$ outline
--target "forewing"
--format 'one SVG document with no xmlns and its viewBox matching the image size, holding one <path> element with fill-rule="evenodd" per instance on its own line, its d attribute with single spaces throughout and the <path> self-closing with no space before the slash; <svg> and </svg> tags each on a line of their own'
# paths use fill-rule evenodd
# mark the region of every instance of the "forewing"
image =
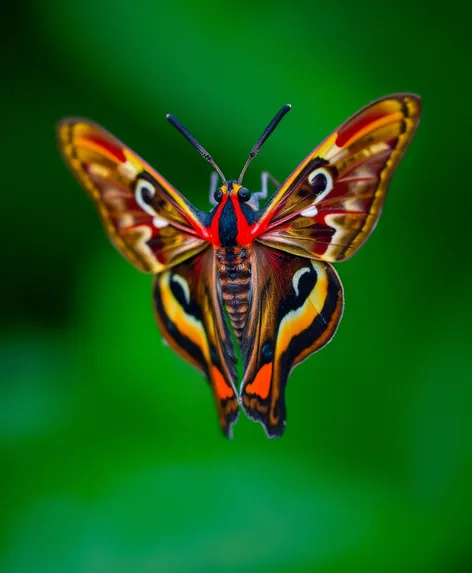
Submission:
<svg viewBox="0 0 472 573">
<path fill-rule="evenodd" d="M 153 273 L 160 271 L 185 259 L 202 250 L 206 245 L 204 231 L 199 212 L 173 187 L 161 176 L 125 145 L 101 127 L 86 120 L 69 118 L 60 123 L 57 130 L 58 142 L 64 158 L 70 169 L 92 198 L 96 205 L 110 239 L 120 252 L 140 270 Z"/>
<path fill-rule="evenodd" d="M 343 289 L 336 272 L 330 264 L 312 259 L 298 257 L 255 244 L 252 268 L 252 287 L 248 322 L 242 349 L 245 365 L 245 374 L 241 387 L 241 403 L 248 416 L 261 423 L 270 437 L 280 437 L 284 430 L 286 415 L 284 392 L 288 376 L 295 366 L 328 343 L 335 333 L 343 312 Z"/>
<path fill-rule="evenodd" d="M 412 94 L 398 94 L 378 100 L 364 108 L 348 120 L 308 156 L 282 185 L 265 207 L 253 231 L 253 236 L 265 244 L 302 256 L 313 257 L 332 262 L 346 260 L 356 252 L 372 232 L 380 216 L 390 181 L 397 166 L 416 129 L 420 115 L 420 98 Z M 320 172 L 325 178 L 327 183 L 325 188 L 319 185 Z"/>
<path fill-rule="evenodd" d="M 217 284 L 217 273 L 213 251 L 211 248 L 186 261 L 156 275 L 154 286 L 154 302 L 157 321 L 163 335 L 173 349 L 202 372 L 208 380 L 215 397 L 220 425 L 225 435 L 231 437 L 231 425 L 236 421 L 238 414 L 238 397 L 234 385 L 236 378 L 235 364 L 236 362 L 232 340 L 226 323 L 220 290 Z"/>
</svg>

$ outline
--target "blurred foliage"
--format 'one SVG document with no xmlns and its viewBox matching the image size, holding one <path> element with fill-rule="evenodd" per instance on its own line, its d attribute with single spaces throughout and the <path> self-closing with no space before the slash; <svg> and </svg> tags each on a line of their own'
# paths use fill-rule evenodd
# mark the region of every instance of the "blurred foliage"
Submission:
<svg viewBox="0 0 472 573">
<path fill-rule="evenodd" d="M 426 1 L 313 3 L 306 0 L 265 4 L 84 0 L 80 3 L 32 0 L 4 5 L 1 41 L 4 60 L 2 104 L 6 135 L 3 139 L 3 248 L 0 347 L 0 459 L 1 467 L 0 570 L 5 573 L 306 572 L 466 573 L 472 566 L 472 449 L 470 335 L 470 185 L 458 177 L 460 162 L 468 149 L 470 82 L 466 64 L 471 57 L 467 14 L 457 2 L 437 10 Z M 281 104 L 291 102 L 293 109 L 251 167 L 246 182 L 255 189 L 263 168 L 282 180 L 320 140 L 357 109 L 383 94 L 410 90 L 423 96 L 423 122 L 395 177 L 382 221 L 369 242 L 353 260 L 337 266 L 346 290 L 347 308 L 336 340 L 293 373 L 287 390 L 288 424 L 284 439 L 269 442 L 260 426 L 240 418 L 233 443 L 220 436 L 212 397 L 201 376 L 161 344 L 150 304 L 150 278 L 135 271 L 108 245 L 93 206 L 63 166 L 55 147 L 54 124 L 64 115 L 84 115 L 102 124 L 148 160 L 202 209 L 206 206 L 210 168 L 163 118 L 170 111 L 185 123 L 231 177 L 238 174 L 255 139 Z"/>
</svg>

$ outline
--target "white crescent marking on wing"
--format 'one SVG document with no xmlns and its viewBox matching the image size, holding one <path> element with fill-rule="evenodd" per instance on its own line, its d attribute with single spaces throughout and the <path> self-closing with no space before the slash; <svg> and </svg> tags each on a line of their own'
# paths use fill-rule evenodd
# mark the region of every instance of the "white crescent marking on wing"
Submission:
<svg viewBox="0 0 472 573">
<path fill-rule="evenodd" d="M 331 173 L 327 169 L 323 168 L 319 168 L 312 171 L 308 177 L 308 181 L 310 185 L 313 185 L 313 181 L 316 176 L 321 173 L 325 176 L 327 180 L 327 184 L 325 189 L 315 198 L 315 203 L 319 203 L 331 191 L 333 187 L 333 179 Z"/>
<path fill-rule="evenodd" d="M 157 228 L 163 228 L 169 224 L 167 220 L 159 216 L 151 206 L 143 200 L 142 193 L 144 188 L 151 192 L 152 196 L 154 196 L 156 191 L 154 186 L 150 182 L 143 180 L 139 180 L 136 187 L 135 196 L 136 201 L 143 211 L 144 211 L 153 217 L 152 221 L 153 225 Z"/>
<path fill-rule="evenodd" d="M 301 278 L 305 273 L 310 272 L 310 268 L 308 267 L 304 267 L 295 272 L 293 276 L 292 281 L 293 287 L 297 297 L 298 295 L 299 297 L 299 282 Z"/>
<path fill-rule="evenodd" d="M 172 281 L 173 281 L 180 285 L 184 293 L 185 301 L 186 299 L 187 304 L 190 304 L 190 291 L 188 283 L 184 278 L 179 275 L 174 274 L 173 276 L 172 274 Z"/>
</svg>

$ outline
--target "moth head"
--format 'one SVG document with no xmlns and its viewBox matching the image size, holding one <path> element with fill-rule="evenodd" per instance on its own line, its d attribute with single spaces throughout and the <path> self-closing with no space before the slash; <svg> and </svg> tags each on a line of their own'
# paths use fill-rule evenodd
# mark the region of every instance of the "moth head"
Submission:
<svg viewBox="0 0 472 573">
<path fill-rule="evenodd" d="M 216 190 L 214 194 L 214 198 L 217 203 L 220 203 L 225 195 L 236 196 L 238 200 L 242 203 L 249 201 L 251 197 L 251 192 L 245 187 L 235 181 L 228 181 L 227 183 L 223 184 Z"/>
</svg>

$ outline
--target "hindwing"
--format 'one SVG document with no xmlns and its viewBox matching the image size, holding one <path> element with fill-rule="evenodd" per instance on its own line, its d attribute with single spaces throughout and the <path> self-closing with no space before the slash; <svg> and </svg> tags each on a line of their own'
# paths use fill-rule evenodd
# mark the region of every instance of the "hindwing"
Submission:
<svg viewBox="0 0 472 573">
<path fill-rule="evenodd" d="M 160 273 L 155 278 L 153 295 L 156 318 L 162 334 L 173 349 L 202 372 L 209 382 L 215 397 L 220 425 L 226 436 L 231 436 L 231 426 L 238 418 L 238 399 L 235 387 L 236 376 L 235 365 L 236 361 L 231 336 L 227 326 L 221 294 L 217 281 L 217 270 L 212 248 L 208 249 L 186 261 Z"/>
<path fill-rule="evenodd" d="M 269 437 L 277 437 L 283 433 L 286 420 L 285 387 L 290 372 L 298 364 L 328 343 L 335 333 L 343 312 L 343 288 L 336 272 L 328 263 L 295 256 L 256 244 L 253 253 L 253 277 L 248 322 L 242 348 L 245 367 L 245 372 L 241 387 L 241 403 L 248 416 L 262 423 Z"/>
</svg>

